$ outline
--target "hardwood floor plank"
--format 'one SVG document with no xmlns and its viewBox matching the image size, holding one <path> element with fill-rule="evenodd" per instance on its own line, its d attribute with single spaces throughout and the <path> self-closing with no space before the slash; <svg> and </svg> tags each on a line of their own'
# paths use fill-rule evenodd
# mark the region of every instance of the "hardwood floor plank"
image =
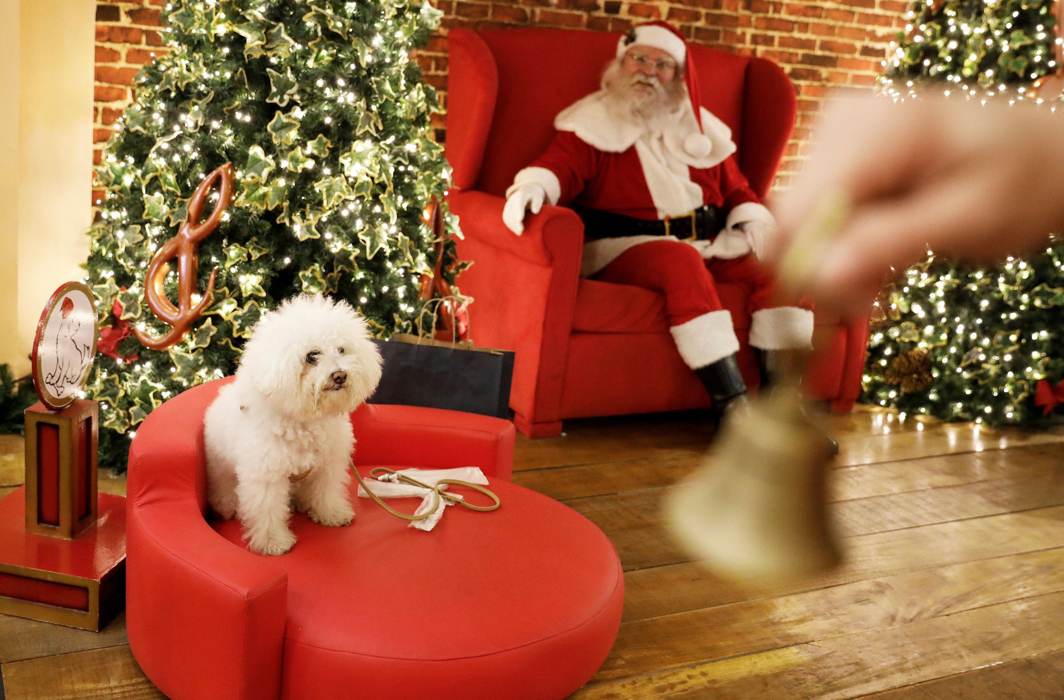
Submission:
<svg viewBox="0 0 1064 700">
<path fill-rule="evenodd" d="M 96 698 L 114 698 L 155 699 L 164 697 L 143 674 L 126 645 L 114 647 L 3 664 L 2 671 L 7 697 L 11 700 L 88 700 Z"/>
<path fill-rule="evenodd" d="M 771 598 L 764 598 L 622 624 L 620 634 L 607 661 L 596 676 L 597 680 L 617 679 L 628 675 L 650 673 L 656 669 L 754 653 L 809 642 L 818 642 L 859 630 L 880 630 L 1029 597 L 1064 592 L 1064 547 L 1054 550 L 1012 556 L 878 578 Z"/>
<path fill-rule="evenodd" d="M 556 468 L 528 470 L 514 473 L 513 482 L 562 501 L 621 493 L 638 489 L 667 486 L 678 481 L 697 467 L 701 457 L 701 452 L 692 452 L 685 455 L 619 462 L 611 462 Z"/>
<path fill-rule="evenodd" d="M 695 563 L 687 562 L 626 572 L 625 621 L 631 621 L 704 608 L 744 599 L 755 599 L 842 584 L 907 571 L 916 571 L 1064 546 L 1064 506 L 1021 512 L 848 538 L 844 541 L 846 558 L 843 564 L 834 571 L 800 582 L 739 586 L 719 579 Z"/>
<path fill-rule="evenodd" d="M 120 615 L 99 633 L 81 630 L 0 614 L 0 663 L 4 663 L 106 647 L 120 646 L 128 643 L 124 615 Z"/>
<path fill-rule="evenodd" d="M 1064 468 L 1054 468 L 1032 478 L 1018 477 L 979 482 L 957 486 L 849 500 L 832 504 L 831 511 L 839 534 L 845 537 L 993 515 L 1041 508 L 1064 504 Z"/>
<path fill-rule="evenodd" d="M 705 413 L 698 411 L 566 421 L 566 432 L 562 437 L 532 440 L 519 436 L 514 457 L 514 473 L 529 469 L 566 466 L 614 461 L 626 461 L 653 458 L 663 450 L 673 450 L 699 455 L 710 443 L 713 431 L 708 428 Z"/>
<path fill-rule="evenodd" d="M 835 500 L 845 500 L 951 486 L 1013 477 L 1042 475 L 1064 468 L 1064 445 L 1044 444 L 1009 449 L 958 454 L 872 464 L 840 467 L 832 470 L 830 481 Z"/>
<path fill-rule="evenodd" d="M 741 656 L 655 671 L 649 674 L 589 685 L 572 697 L 584 700 L 599 698 L 844 698 L 881 691 L 964 672 L 983 666 L 1057 652 L 1064 646 L 1064 592 L 979 608 L 885 629 L 869 630 L 853 629 L 843 636 Z"/>
<path fill-rule="evenodd" d="M 1041 431 L 1014 429 L 993 429 L 964 423 L 958 424 L 938 424 L 921 431 L 902 432 L 882 435 L 856 434 L 839 437 L 840 452 L 835 461 L 839 465 L 868 464 L 911 459 L 939 455 L 998 450 L 1031 445 L 1064 443 L 1064 426 L 1057 426 Z"/>
<path fill-rule="evenodd" d="M 1064 698 L 1064 651 L 993 665 L 964 673 L 863 697 L 879 700 L 953 700 L 960 698 L 967 700 L 999 700 L 1003 698 Z"/>
</svg>

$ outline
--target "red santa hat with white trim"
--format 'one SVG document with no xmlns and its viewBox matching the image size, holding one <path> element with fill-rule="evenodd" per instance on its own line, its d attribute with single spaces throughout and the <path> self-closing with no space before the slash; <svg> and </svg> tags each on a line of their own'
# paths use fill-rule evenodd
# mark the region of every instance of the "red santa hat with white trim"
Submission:
<svg viewBox="0 0 1064 700">
<path fill-rule="evenodd" d="M 710 153 L 712 146 L 710 139 L 705 136 L 701 118 L 701 104 L 695 67 L 693 61 L 688 60 L 689 53 L 687 44 L 682 34 L 673 26 L 663 21 L 654 21 L 633 27 L 620 38 L 616 52 L 617 58 L 621 59 L 629 49 L 636 46 L 650 46 L 664 51 L 682 67 L 690 103 L 698 131 L 687 136 L 684 141 L 684 150 L 692 156 L 699 158 L 705 157 Z"/>
</svg>

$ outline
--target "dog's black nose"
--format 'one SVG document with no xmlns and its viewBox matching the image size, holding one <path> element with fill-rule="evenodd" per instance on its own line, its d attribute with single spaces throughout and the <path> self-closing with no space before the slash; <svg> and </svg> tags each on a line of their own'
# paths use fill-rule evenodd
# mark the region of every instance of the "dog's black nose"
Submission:
<svg viewBox="0 0 1064 700">
<path fill-rule="evenodd" d="M 331 378 L 335 386 L 342 386 L 346 383 L 347 376 L 346 372 L 340 370 L 336 370 L 331 374 Z"/>
</svg>

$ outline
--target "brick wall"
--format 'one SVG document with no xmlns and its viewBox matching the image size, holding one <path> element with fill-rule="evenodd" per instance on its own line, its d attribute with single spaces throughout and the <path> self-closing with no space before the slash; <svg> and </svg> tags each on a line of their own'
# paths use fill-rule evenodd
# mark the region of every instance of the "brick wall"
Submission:
<svg viewBox="0 0 1064 700">
<path fill-rule="evenodd" d="M 446 89 L 447 57 L 446 31 L 455 26 L 545 26 L 622 32 L 633 24 L 653 19 L 666 19 L 680 28 L 691 41 L 743 54 L 761 56 L 780 63 L 797 87 L 799 116 L 794 135 L 780 172 L 783 183 L 798 164 L 807 146 L 811 121 L 825 95 L 834 87 L 868 88 L 874 83 L 889 41 L 902 26 L 907 0 L 849 0 L 845 2 L 811 2 L 795 0 L 680 0 L 672 2 L 642 2 L 627 0 L 518 0 L 514 1 L 432 0 L 445 14 L 441 29 L 417 55 L 427 80 L 442 92 Z M 96 163 L 115 120 L 132 97 L 129 86 L 139 67 L 165 48 L 159 32 L 161 7 L 167 0 L 101 0 L 97 6 L 94 132 Z M 436 122 L 442 136 L 442 114 Z M 94 203 L 101 193 L 93 190 Z"/>
</svg>

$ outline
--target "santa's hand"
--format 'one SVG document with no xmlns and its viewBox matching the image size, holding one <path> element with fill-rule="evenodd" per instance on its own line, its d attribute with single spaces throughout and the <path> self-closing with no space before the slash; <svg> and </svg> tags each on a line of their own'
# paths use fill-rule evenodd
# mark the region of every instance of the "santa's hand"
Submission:
<svg viewBox="0 0 1064 700">
<path fill-rule="evenodd" d="M 530 209 L 533 214 L 539 213 L 546 197 L 546 192 L 543 187 L 538 184 L 529 182 L 511 187 L 507 194 L 507 198 L 502 215 L 504 224 L 516 235 L 521 235 L 524 229 L 523 222 L 526 210 Z"/>
<path fill-rule="evenodd" d="M 742 232 L 748 243 L 751 251 L 759 260 L 763 260 L 770 240 L 774 237 L 776 230 L 776 226 L 766 221 L 755 220 L 735 224 L 734 228 Z"/>
</svg>

